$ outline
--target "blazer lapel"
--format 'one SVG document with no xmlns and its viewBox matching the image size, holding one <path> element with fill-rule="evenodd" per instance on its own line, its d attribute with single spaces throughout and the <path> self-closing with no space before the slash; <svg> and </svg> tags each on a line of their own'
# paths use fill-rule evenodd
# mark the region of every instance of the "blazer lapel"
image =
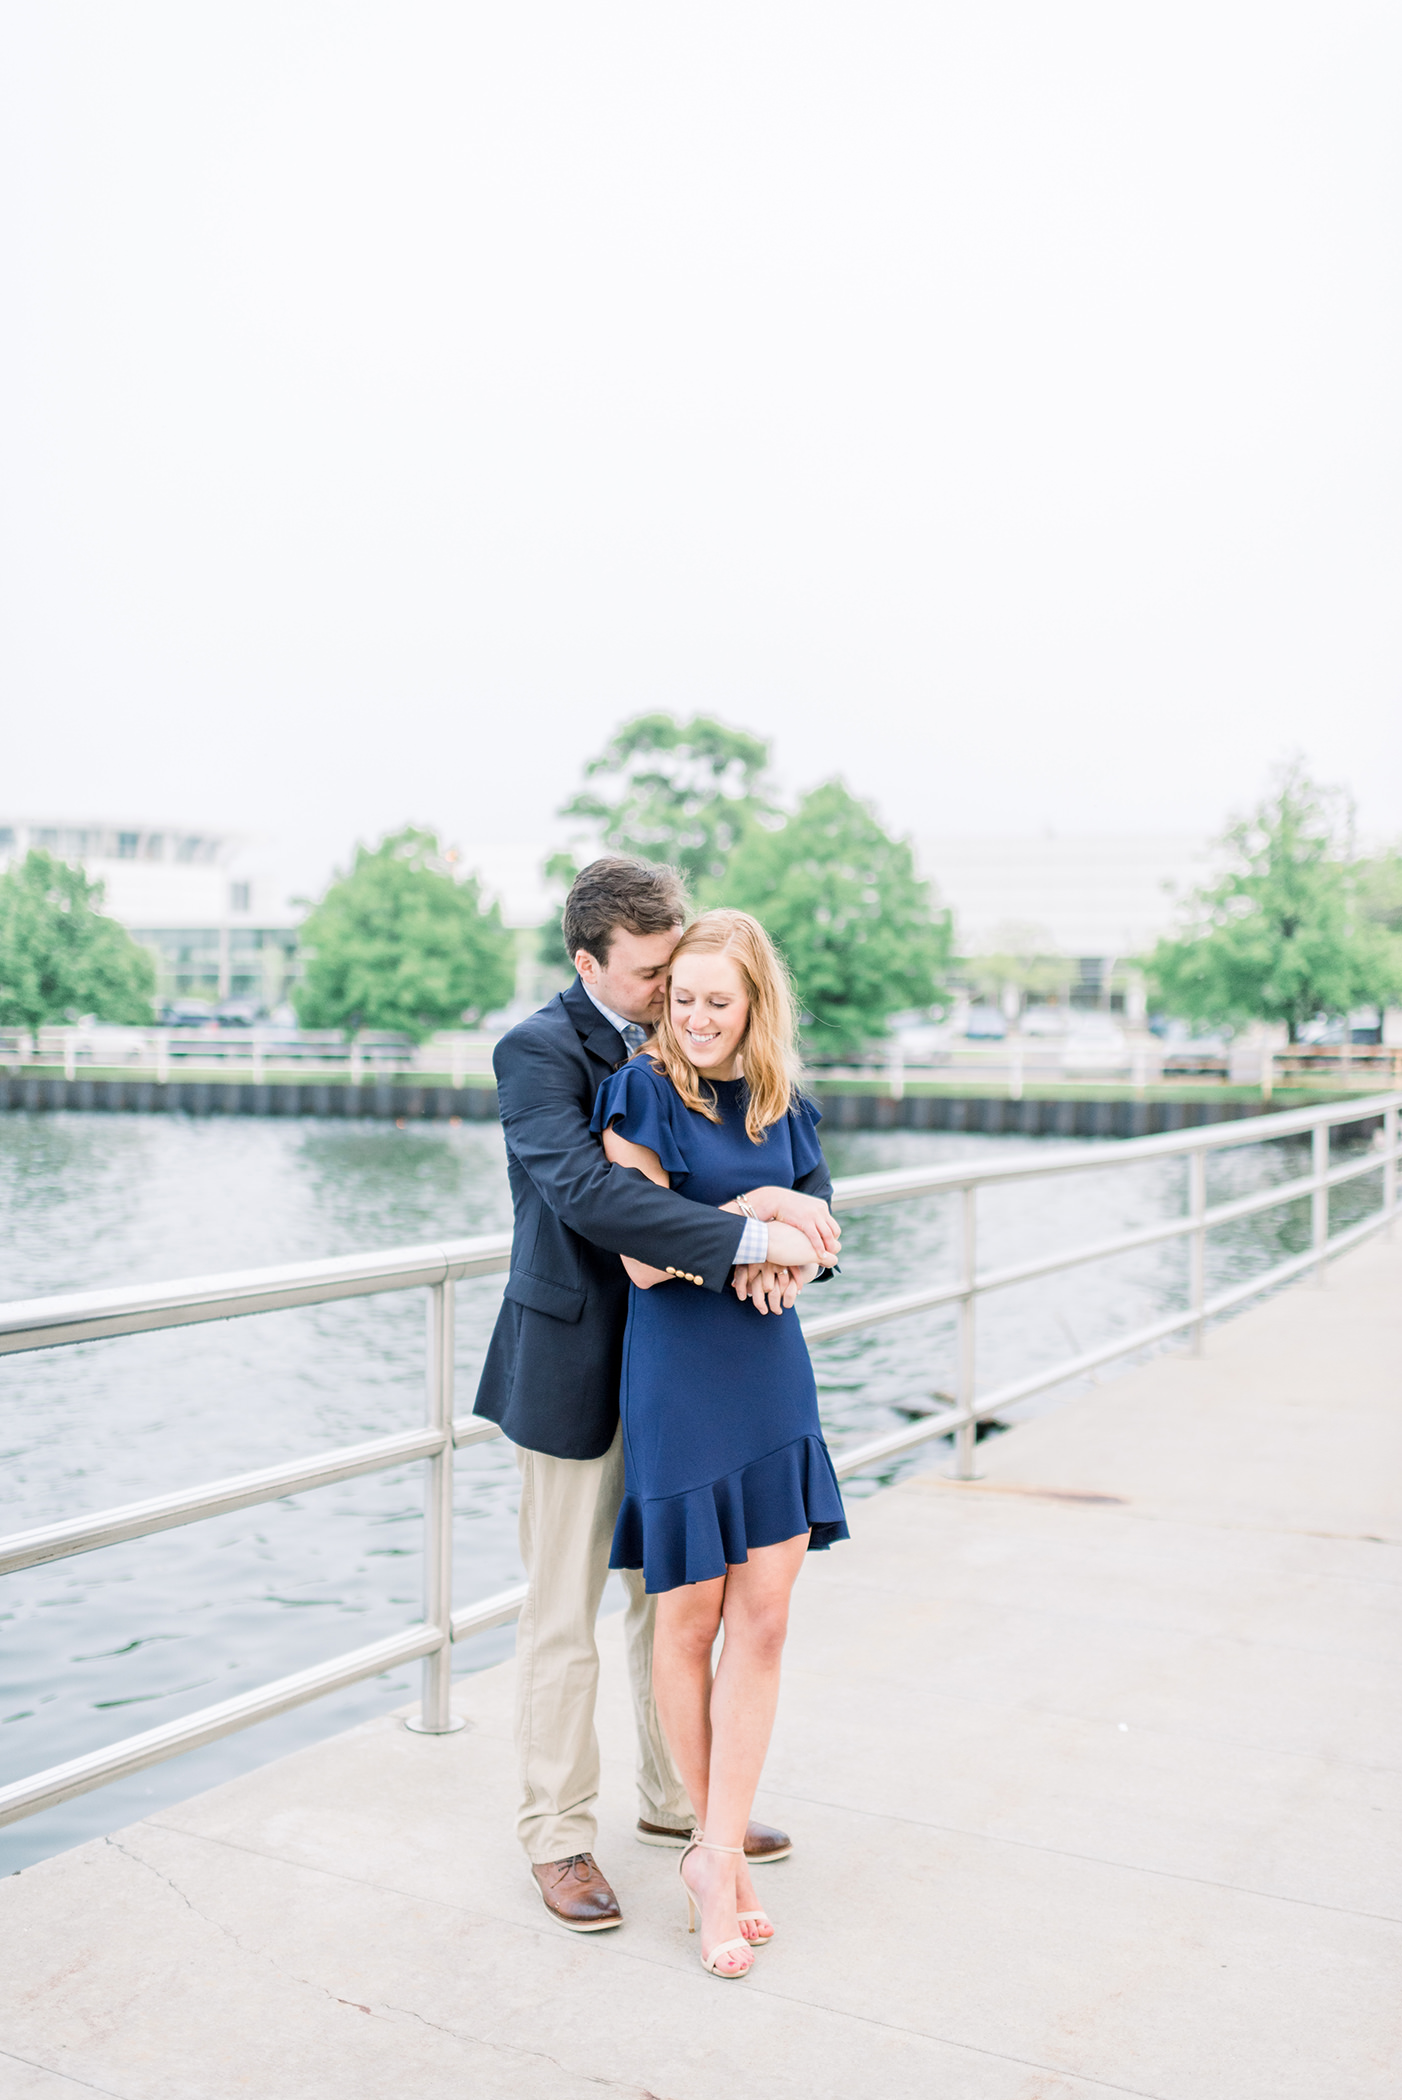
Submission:
<svg viewBox="0 0 1402 2100">
<path fill-rule="evenodd" d="M 560 997 L 587 1050 L 611 1071 L 618 1069 L 627 1059 L 629 1050 L 617 1030 L 602 1016 L 577 979 Z"/>
</svg>

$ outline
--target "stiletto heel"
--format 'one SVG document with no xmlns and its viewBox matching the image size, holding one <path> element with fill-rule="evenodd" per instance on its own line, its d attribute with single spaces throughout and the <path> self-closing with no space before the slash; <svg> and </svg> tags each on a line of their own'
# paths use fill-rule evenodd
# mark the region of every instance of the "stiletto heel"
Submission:
<svg viewBox="0 0 1402 2100">
<path fill-rule="evenodd" d="M 702 1951 L 701 1964 L 707 1972 L 723 1980 L 737 1980 L 747 1974 L 753 1963 L 755 1944 L 741 1937 L 728 1939 L 717 1944 L 708 1956 Z M 682 1872 L 686 1858 L 693 1849 L 707 1849 L 744 1856 L 744 1846 L 728 1847 L 713 1844 L 705 1840 L 701 1831 L 697 1829 L 681 1855 L 678 1867 L 687 1901 L 688 1933 L 695 1931 L 702 1914 L 700 1904 Z M 716 1967 L 718 1959 L 734 1950 L 745 1952 L 751 1957 L 744 1968 L 730 1969 Z M 749 1916 L 759 1916 L 764 1914 L 756 1913 Z"/>
</svg>

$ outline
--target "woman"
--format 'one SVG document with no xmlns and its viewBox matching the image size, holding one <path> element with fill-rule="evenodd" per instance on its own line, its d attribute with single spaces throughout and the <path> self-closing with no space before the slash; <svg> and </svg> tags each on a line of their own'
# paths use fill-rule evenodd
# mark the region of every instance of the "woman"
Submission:
<svg viewBox="0 0 1402 2100">
<path fill-rule="evenodd" d="M 742 1844 L 773 1723 L 790 1592 L 806 1551 L 848 1536 L 841 1499 L 818 1419 L 814 1376 L 800 1327 L 783 1309 L 816 1271 L 808 1242 L 796 1228 L 777 1223 L 769 1227 L 770 1272 L 752 1291 L 714 1294 L 625 1256 L 631 1286 L 621 1392 L 626 1482 L 610 1565 L 644 1570 L 646 1589 L 658 1594 L 653 1679 L 660 1718 L 701 1827 L 680 1861 L 690 1925 L 699 1906 L 702 1963 L 715 1976 L 744 1976 L 773 1927 L 756 1903 Z M 783 967 L 759 922 L 738 911 L 705 913 L 683 936 L 671 958 L 666 1006 L 653 1040 L 600 1089 L 593 1120 L 609 1158 L 723 1210 L 743 1209 L 734 1192 L 763 1184 L 791 1187 L 824 1162 L 814 1130 L 818 1112 L 796 1092 L 793 999 Z M 712 1645 L 723 1624 L 725 1643 L 712 1683 Z"/>
</svg>

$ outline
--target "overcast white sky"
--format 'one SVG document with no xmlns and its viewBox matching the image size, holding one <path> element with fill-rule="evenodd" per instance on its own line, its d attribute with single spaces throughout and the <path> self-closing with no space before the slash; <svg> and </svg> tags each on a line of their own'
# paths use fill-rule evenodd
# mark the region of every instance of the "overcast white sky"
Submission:
<svg viewBox="0 0 1402 2100">
<path fill-rule="evenodd" d="M 9 0 L 3 23 L 3 788 L 6 810 L 161 818 L 303 834 L 320 855 L 413 817 L 462 842 L 536 837 L 612 725 L 642 708 L 707 709 L 771 735 L 789 788 L 840 771 L 898 827 L 924 833 L 1213 829 L 1292 747 L 1356 790 L 1368 831 L 1402 832 L 1402 654 L 1398 618 L 1401 10 L 1394 4 L 1006 0 L 499 5 Z"/>
</svg>

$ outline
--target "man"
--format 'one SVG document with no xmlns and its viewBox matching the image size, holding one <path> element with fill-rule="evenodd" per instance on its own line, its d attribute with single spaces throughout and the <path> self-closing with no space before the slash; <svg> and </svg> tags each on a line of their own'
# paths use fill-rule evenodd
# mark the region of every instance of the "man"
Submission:
<svg viewBox="0 0 1402 2100">
<path fill-rule="evenodd" d="M 737 1264 L 765 1264 L 768 1221 L 781 1219 L 804 1230 L 819 1257 L 831 1260 L 840 1242 L 821 1169 L 811 1178 L 821 1187 L 745 1191 L 754 1218 L 742 1218 L 686 1199 L 630 1169 L 610 1166 L 589 1127 L 598 1086 L 648 1038 L 665 998 L 667 964 L 685 923 L 686 900 L 675 870 L 609 856 L 583 870 L 566 900 L 562 930 L 579 974 L 573 985 L 500 1040 L 493 1055 L 515 1217 L 511 1270 L 474 1405 L 516 1444 L 522 1479 L 519 1539 L 531 1590 L 518 1622 L 516 1728 L 521 1790 L 517 1830 L 548 1911 L 572 1931 L 606 1930 L 623 1922 L 615 1894 L 593 1860 L 600 1759 L 593 1718 L 598 1671 L 595 1625 L 624 1481 L 618 1398 L 628 1285 L 619 1255 L 626 1253 L 714 1291 L 728 1287 Z M 639 1838 L 645 1843 L 682 1846 L 694 1820 L 659 1727 L 650 1683 L 654 1610 L 639 1571 L 625 1571 L 625 1639 L 638 1732 Z M 751 1862 L 783 1857 L 791 1849 L 786 1835 L 753 1823 L 745 1840 Z"/>
</svg>

